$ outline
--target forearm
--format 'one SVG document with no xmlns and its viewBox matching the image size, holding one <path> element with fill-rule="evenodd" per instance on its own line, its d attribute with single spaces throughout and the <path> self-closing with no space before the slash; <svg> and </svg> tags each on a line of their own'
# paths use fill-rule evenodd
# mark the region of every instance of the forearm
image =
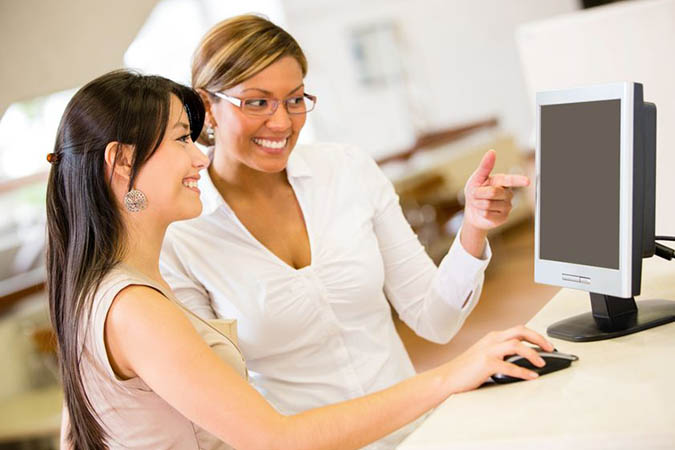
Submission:
<svg viewBox="0 0 675 450">
<path fill-rule="evenodd" d="M 290 417 L 283 417 L 231 367 L 226 364 L 204 341 L 184 314 L 157 291 L 141 286 L 130 286 L 118 295 L 107 314 L 105 334 L 111 361 L 131 376 L 138 376 L 160 397 L 187 418 L 236 448 L 268 449 L 281 448 L 305 449 L 358 448 L 385 436 L 417 418 L 452 394 L 476 388 L 491 375 L 498 372 L 527 379 L 537 375 L 504 361 L 504 356 L 517 353 L 527 357 L 532 363 L 536 352 L 518 341 L 525 338 L 550 352 L 552 346 L 529 329 L 517 328 L 500 333 L 492 333 L 455 359 L 436 368 L 410 378 L 382 391 L 334 405 L 312 410 Z"/>
<path fill-rule="evenodd" d="M 362 397 L 333 405 L 307 411 L 303 413 L 285 418 L 282 438 L 277 441 L 278 448 L 311 449 L 355 449 L 377 440 L 404 426 L 439 404 L 450 394 L 444 366 L 420 374 L 381 391 Z"/>
<path fill-rule="evenodd" d="M 459 238 L 460 238 L 460 243 L 467 252 L 476 258 L 481 259 L 485 251 L 487 234 L 487 231 L 475 227 L 468 223 L 464 223 L 461 230 Z"/>
<path fill-rule="evenodd" d="M 483 274 L 491 255 L 487 243 L 483 249 L 482 259 L 474 257 L 464 247 L 458 238 L 453 243 L 448 253 L 437 268 L 418 244 L 383 250 L 384 262 L 403 261 L 405 264 L 390 264 L 386 265 L 385 293 L 403 321 L 420 336 L 435 343 L 446 343 L 453 337 L 477 302 L 479 297 L 483 280 Z"/>
<path fill-rule="evenodd" d="M 420 308 L 412 308 L 400 313 L 401 319 L 421 337 L 429 341 L 439 344 L 446 344 L 456 335 L 475 306 L 480 296 L 482 288 L 482 276 L 473 284 L 463 282 L 444 287 L 451 290 L 455 293 L 442 295 L 437 292 L 437 288 L 428 293 Z M 458 304 L 455 305 L 448 303 L 449 299 L 456 299 Z"/>
</svg>

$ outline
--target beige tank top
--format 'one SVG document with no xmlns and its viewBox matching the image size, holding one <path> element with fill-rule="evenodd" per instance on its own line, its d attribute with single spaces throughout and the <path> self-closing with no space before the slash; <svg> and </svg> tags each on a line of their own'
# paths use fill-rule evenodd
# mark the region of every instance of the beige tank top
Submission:
<svg viewBox="0 0 675 450">
<path fill-rule="evenodd" d="M 83 328 L 83 354 L 81 368 L 84 386 L 92 405 L 109 437 L 107 443 L 110 448 L 157 449 L 230 449 L 227 445 L 183 416 L 154 392 L 139 377 L 126 380 L 117 377 L 109 363 L 104 340 L 104 325 L 112 301 L 121 290 L 130 285 L 145 285 L 157 290 L 184 312 L 203 339 L 223 360 L 237 371 L 243 378 L 248 378 L 244 360 L 237 346 L 232 324 L 225 321 L 205 321 L 186 309 L 171 293 L 143 275 L 125 265 L 119 265 L 105 277 L 94 295 L 90 320 Z"/>
</svg>

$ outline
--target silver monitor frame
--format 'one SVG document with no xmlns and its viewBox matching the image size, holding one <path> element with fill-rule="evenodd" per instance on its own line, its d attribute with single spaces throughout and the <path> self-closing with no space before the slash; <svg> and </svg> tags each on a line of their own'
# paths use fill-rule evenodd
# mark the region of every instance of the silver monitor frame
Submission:
<svg viewBox="0 0 675 450">
<path fill-rule="evenodd" d="M 535 282 L 627 298 L 633 295 L 632 277 L 633 251 L 633 186 L 634 180 L 633 159 L 634 83 L 630 82 L 615 83 L 536 93 L 536 184 L 535 217 Z M 619 261 L 619 270 L 566 262 L 540 259 L 540 204 L 541 194 L 540 190 L 541 160 L 541 106 L 574 103 L 617 99 L 621 100 L 620 113 L 620 156 Z"/>
</svg>

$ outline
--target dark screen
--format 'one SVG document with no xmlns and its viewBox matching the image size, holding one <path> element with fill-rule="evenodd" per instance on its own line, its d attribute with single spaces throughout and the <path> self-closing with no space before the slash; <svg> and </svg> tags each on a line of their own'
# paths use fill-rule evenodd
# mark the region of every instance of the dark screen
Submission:
<svg viewBox="0 0 675 450">
<path fill-rule="evenodd" d="M 566 104 L 541 106 L 540 157 L 540 259 L 551 260 L 614 269 L 619 269 L 620 133 L 620 100 L 608 100 Z"/>
</svg>

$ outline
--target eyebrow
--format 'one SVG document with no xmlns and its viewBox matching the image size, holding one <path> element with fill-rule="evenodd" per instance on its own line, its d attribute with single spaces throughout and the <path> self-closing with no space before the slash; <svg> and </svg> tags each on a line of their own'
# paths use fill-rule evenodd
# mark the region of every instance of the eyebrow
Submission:
<svg viewBox="0 0 675 450">
<path fill-rule="evenodd" d="M 242 93 L 251 90 L 255 90 L 263 93 L 266 95 L 272 96 L 274 94 L 271 92 L 263 89 L 257 88 L 247 88 L 242 91 Z M 304 86 L 304 83 L 302 83 L 290 91 L 285 95 L 289 95 Z"/>
<path fill-rule="evenodd" d="M 182 128 L 186 130 L 189 130 L 190 128 L 188 124 L 184 122 L 176 122 L 178 123 L 174 124 L 173 129 L 180 128 Z"/>
</svg>

